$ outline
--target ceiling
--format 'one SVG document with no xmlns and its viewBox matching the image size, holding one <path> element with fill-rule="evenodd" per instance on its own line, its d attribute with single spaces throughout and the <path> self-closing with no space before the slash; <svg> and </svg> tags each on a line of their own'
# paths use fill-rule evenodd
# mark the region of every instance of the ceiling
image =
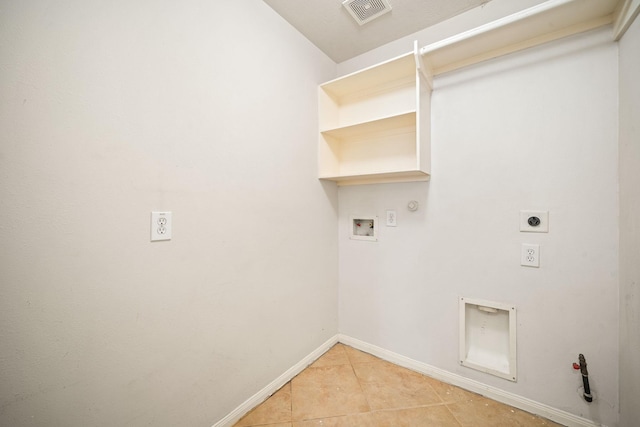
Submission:
<svg viewBox="0 0 640 427">
<path fill-rule="evenodd" d="M 491 0 L 388 0 L 392 7 L 391 11 L 361 26 L 357 23 L 342 5 L 342 0 L 263 0 L 272 8 L 333 60 L 339 63 L 440 22 L 473 8 L 486 3 Z"/>
</svg>

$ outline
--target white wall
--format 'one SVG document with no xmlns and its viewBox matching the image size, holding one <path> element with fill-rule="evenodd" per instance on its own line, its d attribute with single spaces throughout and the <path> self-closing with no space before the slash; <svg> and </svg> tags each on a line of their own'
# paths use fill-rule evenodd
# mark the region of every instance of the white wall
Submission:
<svg viewBox="0 0 640 427">
<path fill-rule="evenodd" d="M 619 53 L 620 142 L 620 278 L 620 426 L 625 427 L 636 426 L 640 417 L 640 407 L 637 400 L 640 395 L 640 367 L 638 363 L 640 352 L 640 278 L 640 186 L 640 127 L 640 85 L 637 80 L 640 75 L 640 20 L 636 19 L 619 43 Z"/>
<path fill-rule="evenodd" d="M 617 91 L 618 87 L 617 48 L 607 28 L 524 51 L 436 78 L 432 101 L 432 180 L 427 183 L 389 184 L 339 188 L 340 265 L 340 329 L 342 333 L 436 367 L 611 426 L 618 422 L 618 304 Z M 514 383 L 458 365 L 458 300 L 460 296 L 515 304 L 518 318 L 518 382 Z M 381 227 L 378 243 L 348 240 L 348 215 L 373 213 L 383 218 L 387 209 L 397 209 L 398 227 Z M 525 208 L 550 211 L 550 232 L 546 234 L 519 233 L 519 211 Z M 581 352 L 586 356 L 597 400 L 590 406 L 576 393 L 582 379 L 571 366 Z M 541 268 L 520 267 L 521 243 L 541 244 Z M 421 209 L 413 213 L 405 209 L 409 200 L 419 200 Z M 368 65 L 375 52 L 362 57 L 360 66 Z"/>
<path fill-rule="evenodd" d="M 335 65 L 261 1 L 126 1 L 64 0 L 53 3 L 41 1 L 0 2 L 0 320 L 0 424 L 10 426 L 141 426 L 212 425 L 337 332 L 337 196 L 334 184 L 322 185 L 316 178 L 317 84 L 335 77 Z M 149 243 L 149 215 L 152 210 L 173 211 L 173 239 L 169 242 Z"/>
</svg>

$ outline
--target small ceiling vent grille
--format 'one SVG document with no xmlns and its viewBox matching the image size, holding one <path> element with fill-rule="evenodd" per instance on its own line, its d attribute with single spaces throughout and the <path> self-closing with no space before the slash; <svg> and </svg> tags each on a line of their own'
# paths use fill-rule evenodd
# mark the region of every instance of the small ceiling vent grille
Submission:
<svg viewBox="0 0 640 427">
<path fill-rule="evenodd" d="M 343 5 L 347 10 L 351 14 L 358 24 L 362 25 L 392 10 L 388 0 L 344 0 Z"/>
</svg>

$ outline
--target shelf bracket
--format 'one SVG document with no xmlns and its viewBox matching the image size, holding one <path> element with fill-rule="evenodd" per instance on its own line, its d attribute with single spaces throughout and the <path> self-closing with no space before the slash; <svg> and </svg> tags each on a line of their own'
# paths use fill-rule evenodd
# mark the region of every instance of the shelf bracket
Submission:
<svg viewBox="0 0 640 427">
<path fill-rule="evenodd" d="M 640 14 L 640 0 L 622 0 L 620 3 L 615 13 L 614 30 L 614 40 L 619 41 L 638 15 Z"/>
<path fill-rule="evenodd" d="M 416 65 L 418 70 L 423 76 L 430 90 L 433 90 L 433 79 L 431 70 L 427 66 L 425 62 L 418 46 L 418 42 L 417 39 L 414 43 L 414 53 Z"/>
</svg>

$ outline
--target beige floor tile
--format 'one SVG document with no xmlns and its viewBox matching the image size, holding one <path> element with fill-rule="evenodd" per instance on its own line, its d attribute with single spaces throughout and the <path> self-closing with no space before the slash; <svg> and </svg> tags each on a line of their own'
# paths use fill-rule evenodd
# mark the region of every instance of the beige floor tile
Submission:
<svg viewBox="0 0 640 427">
<path fill-rule="evenodd" d="M 440 405 L 442 402 L 433 390 L 423 388 L 415 384 L 405 384 L 401 385 L 395 384 L 390 385 L 384 384 L 370 384 L 363 384 L 362 387 L 370 406 L 374 410 L 379 410 L 405 408 L 410 408 L 419 406 L 436 405 Z"/>
<path fill-rule="evenodd" d="M 407 369 L 382 361 L 377 361 L 373 363 L 359 363 L 353 365 L 354 369 L 369 403 L 373 410 L 408 408 L 419 406 L 442 404 L 442 400 L 430 385 L 427 377 Z"/>
<path fill-rule="evenodd" d="M 349 365 L 350 363 L 349 359 L 343 345 L 341 344 L 337 344 L 334 346 L 312 364 L 311 367 L 321 367 L 326 366 L 345 365 Z"/>
<path fill-rule="evenodd" d="M 423 427 L 427 426 L 432 427 L 459 427 L 461 426 L 447 408 L 442 404 L 437 406 L 425 407 L 387 411 L 375 412 L 376 422 L 376 427 Z"/>
<path fill-rule="evenodd" d="M 329 384 L 333 385 L 335 384 L 340 385 L 342 382 L 349 383 L 353 382 L 358 383 L 355 374 L 351 365 L 336 365 L 332 366 L 309 367 L 296 376 L 291 382 L 293 394 L 295 387 L 305 387 L 310 388 Z"/>
<path fill-rule="evenodd" d="M 300 421 L 319 418 L 324 418 L 366 412 L 370 410 L 368 403 L 357 379 L 350 365 L 337 365 L 313 368 L 308 368 L 292 380 L 291 384 L 292 414 L 292 421 Z"/>
<path fill-rule="evenodd" d="M 382 360 L 370 354 L 355 349 L 349 346 L 343 345 L 344 349 L 349 359 L 352 364 L 357 363 L 369 363 Z"/>
<path fill-rule="evenodd" d="M 253 427 L 292 427 L 292 423 L 278 423 L 276 424 L 262 424 L 254 426 L 250 426 Z"/>
<path fill-rule="evenodd" d="M 447 406 L 459 422 L 465 427 L 522 427 L 545 426 L 561 426 L 548 420 L 538 417 L 489 399 L 471 401 L 470 402 L 449 404 Z"/>
<path fill-rule="evenodd" d="M 245 427 L 261 425 L 268 425 L 273 424 L 278 427 L 291 426 L 291 385 L 289 382 L 260 405 L 255 408 L 233 426 L 236 427 Z"/>
<path fill-rule="evenodd" d="M 539 427 L 537 426 L 558 427 L 563 427 L 563 426 L 552 421 L 514 408 L 509 408 L 513 413 L 512 419 L 515 421 L 514 426 Z"/>
<path fill-rule="evenodd" d="M 445 403 L 469 402 L 486 399 L 480 395 L 449 384 L 444 383 L 433 378 L 427 377 L 427 381 Z"/>
<path fill-rule="evenodd" d="M 382 360 L 378 359 L 369 363 L 353 363 L 353 368 L 359 380 L 364 383 L 401 383 L 407 381 L 417 381 L 424 382 L 430 388 L 428 382 L 429 378 L 421 374 Z"/>
<path fill-rule="evenodd" d="M 239 421 L 234 427 L 424 427 L 561 427 L 555 423 L 401 367 L 341 344 L 337 344 L 285 386 Z"/>
<path fill-rule="evenodd" d="M 301 421 L 294 422 L 292 427 L 378 427 L 373 413 L 369 412 L 361 414 L 356 414 L 344 416 Z"/>
</svg>

